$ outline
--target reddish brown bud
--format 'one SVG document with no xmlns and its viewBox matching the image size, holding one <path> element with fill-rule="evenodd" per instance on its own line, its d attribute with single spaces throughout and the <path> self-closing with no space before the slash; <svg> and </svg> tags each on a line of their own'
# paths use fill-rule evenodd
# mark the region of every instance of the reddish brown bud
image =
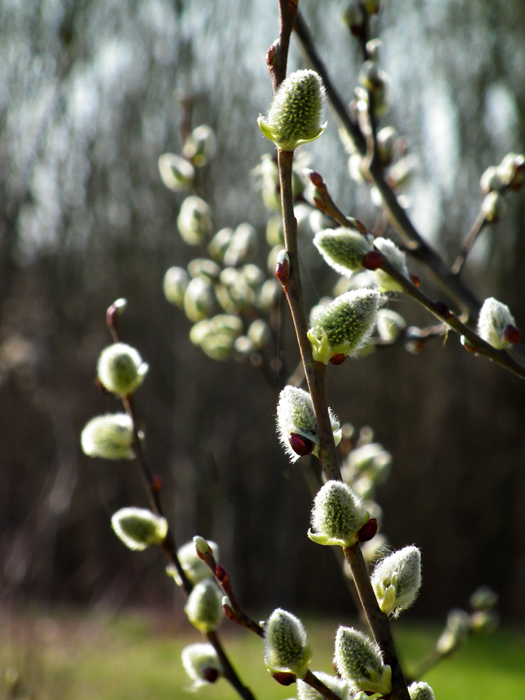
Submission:
<svg viewBox="0 0 525 700">
<path fill-rule="evenodd" d="M 410 279 L 415 287 L 419 287 L 420 283 L 420 279 L 418 275 L 414 273 L 410 273 Z"/>
<path fill-rule="evenodd" d="M 231 606 L 227 605 L 223 605 L 222 607 L 225 617 L 226 617 L 231 620 L 235 621 L 237 619 L 235 613 L 231 607 Z"/>
<path fill-rule="evenodd" d="M 281 250 L 277 257 L 276 270 L 275 272 L 276 276 L 283 286 L 286 284 L 290 277 L 290 260 L 288 254 L 285 250 Z"/>
<path fill-rule="evenodd" d="M 366 542 L 372 539 L 377 534 L 378 528 L 378 523 L 376 518 L 372 518 L 357 532 L 357 540 L 361 543 Z"/>
<path fill-rule="evenodd" d="M 229 578 L 229 577 L 225 569 L 219 564 L 218 564 L 215 569 L 215 575 L 217 579 L 220 583 L 224 583 L 228 582 Z"/>
<path fill-rule="evenodd" d="M 152 489 L 157 492 L 159 493 L 162 488 L 163 482 L 162 478 L 159 474 L 155 474 L 153 477 L 152 482 Z"/>
<path fill-rule="evenodd" d="M 219 677 L 219 672 L 217 669 L 211 668 L 206 668 L 202 670 L 202 675 L 204 679 L 205 680 L 209 683 L 213 683 L 216 682 Z"/>
<path fill-rule="evenodd" d="M 288 686 L 296 682 L 296 675 L 292 673 L 282 672 L 277 672 L 270 675 L 280 684 L 284 686 Z"/>
<path fill-rule="evenodd" d="M 311 171 L 307 174 L 311 182 L 315 187 L 320 187 L 323 183 L 323 179 L 321 175 L 317 172 L 315 171 Z"/>
<path fill-rule="evenodd" d="M 363 259 L 363 268 L 370 270 L 374 270 L 378 269 L 381 265 L 383 261 L 383 255 L 379 251 L 374 250 L 367 252 Z"/>
<path fill-rule="evenodd" d="M 360 221 L 356 219 L 355 218 L 353 222 L 355 226 L 362 234 L 366 234 L 367 232 L 366 226 Z"/>
<path fill-rule="evenodd" d="M 448 307 L 444 302 L 438 300 L 438 301 L 435 302 L 435 306 L 436 310 L 442 317 L 446 319 L 451 317 L 454 315 L 453 314 Z"/>
<path fill-rule="evenodd" d="M 272 44 L 269 48 L 266 55 L 266 63 L 270 68 L 273 64 L 275 60 L 276 56 L 276 49 L 274 44 Z"/>
<path fill-rule="evenodd" d="M 347 355 L 346 355 L 342 353 L 338 353 L 338 354 L 333 355 L 329 358 L 329 362 L 334 365 L 339 365 L 343 363 L 347 358 Z"/>
<path fill-rule="evenodd" d="M 311 454 L 314 448 L 314 443 L 309 439 L 303 436 L 296 433 L 290 433 L 288 440 L 290 446 L 295 453 L 301 456 L 305 456 Z"/>
<path fill-rule="evenodd" d="M 522 335 L 520 330 L 514 326 L 509 324 L 505 329 L 504 333 L 504 337 L 507 342 L 514 344 L 521 343 Z"/>
</svg>

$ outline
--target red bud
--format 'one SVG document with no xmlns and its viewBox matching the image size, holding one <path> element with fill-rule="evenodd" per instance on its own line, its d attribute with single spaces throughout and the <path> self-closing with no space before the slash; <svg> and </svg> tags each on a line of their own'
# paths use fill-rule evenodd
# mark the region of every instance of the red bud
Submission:
<svg viewBox="0 0 525 700">
<path fill-rule="evenodd" d="M 159 492 L 162 488 L 163 483 L 162 478 L 160 475 L 156 474 L 153 476 L 152 483 L 152 487 L 154 491 Z"/>
<path fill-rule="evenodd" d="M 212 683 L 216 682 L 219 677 L 219 672 L 217 669 L 211 668 L 205 668 L 202 672 L 203 677 L 208 683 Z"/>
<path fill-rule="evenodd" d="M 323 179 L 321 175 L 317 172 L 315 171 L 311 171 L 308 175 L 309 178 L 312 184 L 316 187 L 318 187 L 323 184 Z"/>
<path fill-rule="evenodd" d="M 221 583 L 223 583 L 229 579 L 228 575 L 225 569 L 219 564 L 218 564 L 215 569 L 215 573 L 217 580 Z"/>
<path fill-rule="evenodd" d="M 284 686 L 288 686 L 296 682 L 296 675 L 292 673 L 282 672 L 275 672 L 277 673 L 271 674 L 274 679 L 280 684 Z"/>
<path fill-rule="evenodd" d="M 275 272 L 276 276 L 283 286 L 287 283 L 290 277 L 290 263 L 288 258 L 283 256 L 282 260 L 277 262 Z"/>
<path fill-rule="evenodd" d="M 504 333 L 504 337 L 507 342 L 514 344 L 521 342 L 522 336 L 521 331 L 513 325 L 508 325 L 505 329 Z"/>
<path fill-rule="evenodd" d="M 329 362 L 334 365 L 339 365 L 343 363 L 347 358 L 347 355 L 346 355 L 342 353 L 338 353 L 338 354 L 333 355 L 329 358 Z"/>
<path fill-rule="evenodd" d="M 435 304 L 436 309 L 440 315 L 446 319 L 454 315 L 453 314 L 445 303 L 441 301 L 436 301 Z"/>
<path fill-rule="evenodd" d="M 366 524 L 358 531 L 357 536 L 357 540 L 361 543 L 366 542 L 372 539 L 377 534 L 378 528 L 378 523 L 376 518 L 370 518 Z"/>
<path fill-rule="evenodd" d="M 314 448 L 314 442 L 307 438 L 301 435 L 295 433 L 291 433 L 288 439 L 290 446 L 295 453 L 301 456 L 305 456 L 311 454 Z"/>
<path fill-rule="evenodd" d="M 370 270 L 374 270 L 378 269 L 381 265 L 383 261 L 383 255 L 378 251 L 375 250 L 367 252 L 363 259 L 363 268 Z"/>
<path fill-rule="evenodd" d="M 415 287 L 419 287 L 420 283 L 420 279 L 418 275 L 414 273 L 410 273 L 409 275 L 410 279 Z"/>
</svg>

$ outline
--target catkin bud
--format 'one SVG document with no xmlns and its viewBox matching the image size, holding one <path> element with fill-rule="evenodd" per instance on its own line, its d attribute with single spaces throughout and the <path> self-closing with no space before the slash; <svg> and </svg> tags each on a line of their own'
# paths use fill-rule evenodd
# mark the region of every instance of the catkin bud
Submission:
<svg viewBox="0 0 525 700">
<path fill-rule="evenodd" d="M 350 277 L 353 272 L 364 269 L 362 263 L 364 256 L 373 249 L 367 237 L 358 231 L 347 228 L 337 228 L 324 230 L 316 234 L 313 241 L 326 263 L 343 276 Z"/>
<path fill-rule="evenodd" d="M 414 601 L 421 585 L 421 557 L 419 549 L 413 546 L 408 546 L 380 560 L 377 564 L 371 576 L 371 582 L 380 608 L 385 614 L 397 617 L 401 611 L 409 607 Z"/>
<path fill-rule="evenodd" d="M 175 266 L 173 266 L 166 271 L 163 281 L 163 289 L 166 299 L 171 303 L 181 308 L 184 306 L 184 295 L 189 282 L 189 276 L 185 269 Z"/>
<path fill-rule="evenodd" d="M 481 209 L 488 223 L 495 223 L 501 219 L 506 210 L 506 204 L 501 193 L 496 191 L 490 191 L 484 198 Z"/>
<path fill-rule="evenodd" d="M 367 636 L 355 629 L 341 626 L 337 632 L 335 646 L 334 664 L 341 676 L 349 683 L 351 690 L 385 694 L 391 693 L 391 669 L 389 665 L 384 665 L 380 650 L 371 641 Z"/>
<path fill-rule="evenodd" d="M 508 307 L 504 304 L 493 298 L 488 298 L 484 302 L 479 314 L 477 330 L 481 338 L 494 347 L 498 349 L 505 349 L 513 344 L 514 336 L 509 334 L 507 329 L 510 327 L 515 328 L 515 321 Z"/>
<path fill-rule="evenodd" d="M 248 223 L 242 223 L 236 229 L 231 239 L 225 252 L 223 261 L 224 265 L 234 267 L 244 262 L 256 253 L 258 240 L 257 233 L 254 227 Z"/>
<path fill-rule="evenodd" d="M 177 225 L 181 236 L 186 243 L 190 245 L 198 245 L 204 242 L 212 230 L 211 215 L 211 210 L 208 204 L 202 199 L 194 195 L 186 198 L 182 203 L 177 220 Z"/>
<path fill-rule="evenodd" d="M 352 547 L 357 541 L 356 534 L 369 519 L 369 515 L 363 505 L 361 500 L 345 482 L 330 480 L 324 484 L 315 496 L 311 516 L 312 529 L 308 531 L 308 537 L 314 542 L 324 545 L 338 545 L 344 547 Z"/>
<path fill-rule="evenodd" d="M 342 700 L 349 700 L 350 691 L 347 683 L 337 677 L 321 671 L 315 671 L 314 675 L 338 697 Z M 297 694 L 299 700 L 323 700 L 323 695 L 313 687 L 301 680 L 297 680 Z"/>
<path fill-rule="evenodd" d="M 406 264 L 405 255 L 390 239 L 379 237 L 374 240 L 374 245 L 399 273 L 408 278 L 409 274 Z M 402 291 L 401 285 L 381 269 L 376 269 L 375 274 L 378 280 L 380 291 Z"/>
<path fill-rule="evenodd" d="M 267 117 L 259 116 L 258 125 L 264 135 L 276 144 L 280 150 L 291 151 L 302 145 L 317 139 L 326 127 L 326 123 L 321 125 L 321 119 L 324 90 L 321 79 L 317 73 L 311 70 L 300 70 L 290 75 L 282 82 L 275 95 Z"/>
<path fill-rule="evenodd" d="M 161 545 L 165 538 L 168 530 L 168 525 L 165 518 L 158 516 L 146 509 L 132 507 L 120 509 L 112 517 L 111 522 L 113 530 L 126 546 L 133 550 L 143 550 L 150 545 Z"/>
<path fill-rule="evenodd" d="M 504 184 L 512 189 L 519 189 L 525 180 L 525 155 L 521 154 L 508 153 L 504 158 L 497 169 L 499 175 Z"/>
<path fill-rule="evenodd" d="M 471 614 L 471 629 L 474 634 L 490 634 L 499 626 L 499 614 L 493 610 L 477 610 Z"/>
<path fill-rule="evenodd" d="M 141 357 L 137 350 L 124 343 L 116 343 L 103 350 L 99 357 L 97 367 L 98 378 L 105 388 L 112 393 L 121 396 L 131 395 L 143 382 L 149 368 L 147 364 L 143 362 Z"/>
<path fill-rule="evenodd" d="M 256 319 L 249 327 L 247 333 L 248 338 L 251 340 L 256 349 L 261 349 L 267 344 L 271 336 L 270 326 L 262 319 Z"/>
<path fill-rule="evenodd" d="M 215 281 L 218 279 L 221 269 L 217 263 L 207 258 L 194 258 L 188 265 L 188 271 L 191 277 L 194 278 L 201 277 L 208 281 Z"/>
<path fill-rule="evenodd" d="M 212 578 L 213 574 L 204 561 L 198 557 L 194 541 L 190 541 L 179 548 L 177 552 L 177 556 L 183 570 L 191 584 L 194 586 L 203 580 Z M 170 566 L 167 570 L 168 575 L 174 578 L 175 581 L 179 586 L 183 584 L 175 568 Z M 219 549 L 217 544 L 212 541 L 207 541 L 216 562 L 219 560 Z"/>
<path fill-rule="evenodd" d="M 345 293 L 337 298 L 316 315 L 314 325 L 308 332 L 308 337 L 311 343 L 314 360 L 326 364 L 334 357 L 340 355 L 344 356 L 353 355 L 366 344 L 375 326 L 379 296 L 378 291 L 368 288 L 364 288 Z"/>
<path fill-rule="evenodd" d="M 223 228 L 215 234 L 208 245 L 208 251 L 211 257 L 215 260 L 222 262 L 226 251 L 233 235 L 233 229 L 229 228 Z"/>
<path fill-rule="evenodd" d="M 403 317 L 398 313 L 390 309 L 379 309 L 377 316 L 377 330 L 381 339 L 387 342 L 395 341 L 406 328 L 407 325 Z"/>
<path fill-rule="evenodd" d="M 469 602 L 471 607 L 475 610 L 488 610 L 494 607 L 498 601 L 498 594 L 488 586 L 480 586 L 471 596 Z"/>
<path fill-rule="evenodd" d="M 435 700 L 435 696 L 432 689 L 428 683 L 424 682 L 413 682 L 408 688 L 409 695 L 411 700 Z"/>
<path fill-rule="evenodd" d="M 223 675 L 223 667 L 214 648 L 211 644 L 197 643 L 185 647 L 182 652 L 181 657 L 184 668 L 187 674 L 192 681 L 191 690 L 196 690 L 208 683 L 214 682 Z"/>
<path fill-rule="evenodd" d="M 499 175 L 498 170 L 495 166 L 491 166 L 485 170 L 480 179 L 480 187 L 483 195 L 486 195 L 490 192 L 496 192 L 500 190 L 504 187 L 504 183 Z"/>
<path fill-rule="evenodd" d="M 119 413 L 95 417 L 88 422 L 81 433 L 81 446 L 83 451 L 87 456 L 108 459 L 129 459 L 134 458 L 133 445 L 133 423 L 126 413 Z"/>
<path fill-rule="evenodd" d="M 158 165 L 161 178 L 165 186 L 172 191 L 179 191 L 187 188 L 193 183 L 195 172 L 192 164 L 186 159 L 171 153 L 166 153 L 159 156 Z"/>
<path fill-rule="evenodd" d="M 206 318 L 212 314 L 215 303 L 213 289 L 210 283 L 202 278 L 198 277 L 191 280 L 186 289 L 184 297 L 184 309 L 187 316 L 191 321 L 196 322 Z"/>
<path fill-rule="evenodd" d="M 210 579 L 205 579 L 198 583 L 193 589 L 188 598 L 185 608 L 186 615 L 191 623 L 201 632 L 206 633 L 213 631 L 218 627 L 224 616 L 222 608 L 222 594 L 215 582 Z"/>
<path fill-rule="evenodd" d="M 278 608 L 271 615 L 265 626 L 264 642 L 265 646 L 264 662 L 271 673 L 286 672 L 294 673 L 300 679 L 304 678 L 310 663 L 312 654 L 303 625 L 299 619 L 290 613 Z"/>
<path fill-rule="evenodd" d="M 189 135 L 184 144 L 182 152 L 185 157 L 192 161 L 193 165 L 197 167 L 203 167 L 214 156 L 216 149 L 216 143 L 215 134 L 209 125 L 202 125 L 195 128 Z"/>
<path fill-rule="evenodd" d="M 445 629 L 437 641 L 436 648 L 439 653 L 444 656 L 450 654 L 465 642 L 471 630 L 471 618 L 466 612 L 460 609 L 455 609 L 450 611 Z"/>
<path fill-rule="evenodd" d="M 385 166 L 390 164 L 393 158 L 395 145 L 398 138 L 395 128 L 391 126 L 387 126 L 380 130 L 377 135 L 377 147 L 379 156 L 383 165 Z"/>
<path fill-rule="evenodd" d="M 280 442 L 289 456 L 291 461 L 295 462 L 300 456 L 311 453 L 317 456 L 319 448 L 319 440 L 318 431 L 310 395 L 307 391 L 288 385 L 280 393 L 277 409 L 277 425 Z M 340 423 L 329 408 L 330 419 L 336 445 L 340 443 L 341 437 Z M 310 451 L 302 450 L 301 441 Z"/>
</svg>

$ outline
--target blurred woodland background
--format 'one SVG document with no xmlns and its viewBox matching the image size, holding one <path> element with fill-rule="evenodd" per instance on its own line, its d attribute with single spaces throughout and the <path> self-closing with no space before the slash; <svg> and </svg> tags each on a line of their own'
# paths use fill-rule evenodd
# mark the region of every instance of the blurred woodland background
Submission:
<svg viewBox="0 0 525 700">
<path fill-rule="evenodd" d="M 110 530 L 110 515 L 121 506 L 146 504 L 138 473 L 130 463 L 108 463 L 81 455 L 78 435 L 91 416 L 121 408 L 94 387 L 97 354 L 112 341 L 105 325 L 105 308 L 118 297 L 128 298 L 128 309 L 122 320 L 122 339 L 138 348 L 151 370 L 136 399 L 146 425 L 150 464 L 163 476 L 165 502 L 179 545 L 198 533 L 216 541 L 247 609 L 347 609 L 348 595 L 332 554 L 306 538 L 311 498 L 298 465 L 290 467 L 275 434 L 276 396 L 250 364 L 214 362 L 188 341 L 189 320 L 162 296 L 162 278 L 169 265 L 185 266 L 196 253 L 181 241 L 175 221 L 183 197 L 164 188 L 156 164 L 161 152 L 180 152 L 181 130 L 207 123 L 216 131 L 219 152 L 199 180 L 200 194 L 212 205 L 214 230 L 248 221 L 261 233 L 257 263 L 266 268 L 266 214 L 252 171 L 271 147 L 261 136 L 255 120 L 272 98 L 264 55 L 278 33 L 277 3 L 233 0 L 218 3 L 183 0 L 25 0 L 0 2 L 0 336 L 0 604 L 171 605 L 175 589 L 156 550 L 132 557 Z M 412 617 L 443 617 L 450 607 L 464 606 L 474 588 L 487 583 L 499 592 L 503 621 L 525 621 L 525 383 L 464 350 L 453 333 L 443 346 L 438 339 L 416 357 L 399 346 L 328 370 L 328 401 L 343 422 L 369 426 L 394 459 L 392 475 L 377 495 L 384 512 L 384 531 L 395 548 L 415 543 L 422 548 L 424 585 Z M 392 108 L 383 121 L 405 136 L 420 165 L 410 188 L 410 214 L 425 237 L 452 263 L 482 204 L 478 178 L 488 166 L 525 147 L 525 6 L 522 0 L 387 0 L 374 26 L 383 42 L 381 66 L 391 76 Z M 525 331 L 525 199 L 523 191 L 509 196 L 506 216 L 482 235 L 462 273 L 479 300 L 493 296 L 508 305 Z M 339 20 L 345 3 L 300 0 L 304 16 L 314 30 L 316 43 L 346 102 L 351 99 L 360 64 L 357 46 Z M 332 114 L 327 131 L 311 148 L 311 166 L 322 173 L 341 209 L 372 227 L 376 217 L 367 186 L 353 183 Z M 308 256 L 309 275 L 304 278 L 309 305 L 330 291 L 336 278 L 315 256 Z M 412 324 L 424 326 L 432 320 L 405 299 L 390 304 Z M 298 361 L 285 305 L 282 349 L 290 372 Z M 437 299 L 432 283 L 409 261 L 410 269 L 421 274 L 423 288 Z M 295 43 L 289 70 L 305 66 Z"/>
</svg>

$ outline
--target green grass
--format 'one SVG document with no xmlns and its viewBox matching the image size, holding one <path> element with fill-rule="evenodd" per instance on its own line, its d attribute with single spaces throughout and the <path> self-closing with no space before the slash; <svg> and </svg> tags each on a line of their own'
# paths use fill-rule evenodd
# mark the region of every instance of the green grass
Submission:
<svg viewBox="0 0 525 700">
<path fill-rule="evenodd" d="M 28 698 L 32 695 L 42 700 L 173 700 L 196 697 L 208 700 L 226 700 L 237 696 L 224 680 L 193 695 L 186 692 L 188 682 L 180 662 L 180 652 L 186 644 L 201 640 L 200 636 L 183 621 L 168 617 L 127 614 L 114 618 L 71 615 L 62 613 L 52 618 L 27 617 L 1 621 L 4 631 L 0 644 L 0 658 L 3 674 L 8 666 L 17 668 L 22 676 L 17 696 Z M 424 678 L 432 685 L 437 700 L 523 700 L 525 696 L 525 634 L 509 630 L 499 630 L 493 636 L 474 638 L 455 656 L 442 662 Z M 271 679 L 262 662 L 262 643 L 258 638 L 224 623 L 221 630 L 229 655 L 245 682 L 251 686 L 259 700 L 281 700 L 294 696 L 294 687 L 284 688 Z M 396 629 L 397 644 L 406 668 L 410 669 L 433 648 L 438 631 L 400 625 Z M 330 672 L 336 623 L 305 622 L 314 653 L 312 669 Z"/>
</svg>

